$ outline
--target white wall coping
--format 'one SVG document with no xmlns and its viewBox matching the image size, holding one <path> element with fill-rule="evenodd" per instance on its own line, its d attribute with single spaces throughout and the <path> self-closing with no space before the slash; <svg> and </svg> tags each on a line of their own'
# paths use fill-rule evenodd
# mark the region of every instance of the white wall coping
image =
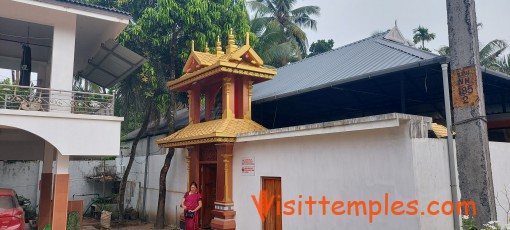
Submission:
<svg viewBox="0 0 510 230">
<path fill-rule="evenodd" d="M 301 136 L 317 135 L 324 134 L 346 132 L 385 128 L 396 127 L 400 126 L 400 120 L 408 120 L 418 122 L 423 122 L 426 128 L 430 129 L 432 118 L 428 117 L 397 113 L 388 113 L 390 114 L 377 115 L 365 117 L 334 121 L 296 126 L 252 132 L 242 133 L 238 134 L 237 137 L 236 142 L 244 142 L 292 137 Z"/>
<path fill-rule="evenodd" d="M 76 114 L 64 112 L 46 112 L 34 111 L 16 110 L 4 109 L 0 109 L 0 115 L 26 116 L 37 117 L 57 118 L 70 119 L 93 120 L 116 121 L 122 122 L 125 119 L 122 117 L 108 116 L 96 115 L 80 114 Z"/>
</svg>

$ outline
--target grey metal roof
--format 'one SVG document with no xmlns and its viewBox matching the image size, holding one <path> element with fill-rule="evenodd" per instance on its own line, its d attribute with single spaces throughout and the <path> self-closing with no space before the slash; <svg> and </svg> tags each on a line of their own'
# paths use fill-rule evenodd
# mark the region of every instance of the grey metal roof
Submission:
<svg viewBox="0 0 510 230">
<path fill-rule="evenodd" d="M 184 108 L 184 109 L 179 110 L 176 112 L 175 119 L 175 130 L 179 130 L 183 128 L 189 124 L 188 113 L 189 115 L 188 108 Z M 166 121 L 163 117 L 157 127 L 151 127 L 149 131 L 142 135 L 142 139 L 149 135 L 152 136 L 163 134 L 168 134 L 168 126 Z M 122 141 L 126 142 L 135 139 L 135 138 L 137 134 L 140 129 L 137 129 L 125 135 L 122 139 Z M 201 111 L 201 120 L 205 120 L 205 113 L 203 109 Z"/>
<path fill-rule="evenodd" d="M 38 0 L 41 1 L 56 3 L 60 2 L 65 4 L 66 3 L 72 5 L 76 5 L 74 6 L 89 8 L 97 10 L 106 11 L 112 13 L 120 14 L 125 15 L 130 17 L 131 16 L 130 13 L 113 8 L 106 7 L 88 3 L 78 0 Z"/>
<path fill-rule="evenodd" d="M 88 64 L 83 71 L 83 78 L 87 79 L 102 87 L 109 88 L 122 80 L 142 65 L 146 60 L 146 59 L 116 42 L 110 39 L 102 44 L 100 49 L 93 58 L 90 59 Z"/>
<path fill-rule="evenodd" d="M 446 58 L 404 44 L 383 38 L 390 31 L 387 31 L 333 50 L 328 52 L 311 57 L 298 62 L 287 65 L 278 69 L 278 74 L 271 80 L 255 85 L 253 91 L 253 99 L 254 103 L 259 103 L 298 94 L 339 84 L 382 74 L 387 71 L 393 71 L 397 68 L 408 66 L 410 68 L 417 63 L 424 63 L 432 61 L 439 61 Z"/>
</svg>

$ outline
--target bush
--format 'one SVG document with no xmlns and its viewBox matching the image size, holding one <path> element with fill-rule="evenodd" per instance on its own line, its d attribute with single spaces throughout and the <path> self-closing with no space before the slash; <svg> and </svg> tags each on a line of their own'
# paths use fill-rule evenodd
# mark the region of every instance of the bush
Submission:
<svg viewBox="0 0 510 230">
<path fill-rule="evenodd" d="M 462 229 L 465 230 L 508 230 L 508 228 L 500 226 L 497 221 L 490 221 L 489 223 L 482 225 L 484 226 L 480 229 L 478 229 L 476 221 L 471 217 L 466 215 L 462 217 Z"/>
<path fill-rule="evenodd" d="M 23 208 L 25 216 L 25 220 L 27 221 L 30 220 L 35 220 L 37 216 L 36 209 L 35 207 L 31 205 L 31 201 L 29 199 L 22 196 L 18 196 L 18 201 L 19 205 Z"/>
<path fill-rule="evenodd" d="M 66 230 L 79 230 L 80 228 L 80 213 L 75 211 L 73 212 L 69 212 L 67 218 L 67 225 Z"/>
</svg>

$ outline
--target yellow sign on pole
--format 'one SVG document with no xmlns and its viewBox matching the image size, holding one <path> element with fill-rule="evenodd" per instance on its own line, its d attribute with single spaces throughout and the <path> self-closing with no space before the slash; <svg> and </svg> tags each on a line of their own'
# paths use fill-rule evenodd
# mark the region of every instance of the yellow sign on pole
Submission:
<svg viewBox="0 0 510 230">
<path fill-rule="evenodd" d="M 475 66 L 470 66 L 462 68 L 453 70 L 451 78 L 452 89 L 453 105 L 454 108 L 467 107 L 473 105 L 479 100 L 476 70 Z"/>
</svg>

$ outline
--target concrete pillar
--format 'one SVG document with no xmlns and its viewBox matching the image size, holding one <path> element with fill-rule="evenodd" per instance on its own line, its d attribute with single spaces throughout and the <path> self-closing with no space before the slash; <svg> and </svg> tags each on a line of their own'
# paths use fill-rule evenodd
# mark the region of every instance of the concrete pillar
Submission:
<svg viewBox="0 0 510 230">
<path fill-rule="evenodd" d="M 232 194 L 233 189 L 232 176 L 232 163 L 233 143 L 223 143 L 221 144 L 216 144 L 217 152 L 217 189 L 215 206 L 215 210 L 212 211 L 214 218 L 211 222 L 211 228 L 221 230 L 228 229 L 235 229 L 236 227 L 234 206 Z"/>
<path fill-rule="evenodd" d="M 68 202 L 69 184 L 69 174 L 68 170 L 69 164 L 69 156 L 65 156 L 60 153 L 57 153 L 56 166 L 56 172 L 54 180 L 54 187 L 53 191 L 54 197 L 53 201 L 52 218 L 52 229 L 66 229 L 67 221 Z"/>
<path fill-rule="evenodd" d="M 488 222 L 496 220 L 496 206 L 493 183 L 490 155 L 488 140 L 487 120 L 485 108 L 485 100 L 479 54 L 479 46 L 475 5 L 475 0 L 446 0 L 447 8 L 451 71 L 451 91 L 454 110 L 454 123 L 456 135 L 455 141 L 456 145 L 459 186 L 462 200 L 475 202 L 476 206 L 476 214 L 475 219 L 479 228 Z M 474 210 L 462 214 L 473 216 Z"/>
<path fill-rule="evenodd" d="M 55 148 L 49 143 L 45 141 L 43 163 L 43 167 L 40 184 L 39 185 L 40 192 L 39 209 L 38 225 L 38 229 L 43 229 L 47 224 L 51 223 L 52 205 L 52 201 L 51 197 L 52 193 L 52 182 L 53 176 L 52 171 L 53 167 L 53 163 L 55 152 Z"/>
<path fill-rule="evenodd" d="M 73 78 L 76 32 L 76 15 L 72 14 L 66 14 L 54 27 L 51 64 L 51 71 L 50 88 L 56 90 L 72 91 L 72 82 Z M 52 112 L 71 112 L 71 108 L 70 104 L 72 97 L 70 92 L 51 91 L 51 98 L 57 101 L 49 107 Z M 57 102 L 62 102 L 62 104 L 58 103 Z"/>
</svg>

